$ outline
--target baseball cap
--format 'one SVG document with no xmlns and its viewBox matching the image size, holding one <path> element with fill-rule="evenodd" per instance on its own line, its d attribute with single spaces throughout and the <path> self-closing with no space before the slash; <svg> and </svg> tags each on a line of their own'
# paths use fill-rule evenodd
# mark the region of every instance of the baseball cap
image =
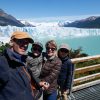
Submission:
<svg viewBox="0 0 100 100">
<path fill-rule="evenodd" d="M 34 42 L 32 38 L 29 36 L 27 32 L 17 31 L 16 31 L 12 34 L 11 39 L 11 40 L 16 39 L 28 39 L 30 43 L 33 43 Z"/>
<path fill-rule="evenodd" d="M 60 49 L 68 49 L 66 50 L 70 51 L 70 48 L 68 44 L 61 44 L 59 48 Z"/>
</svg>

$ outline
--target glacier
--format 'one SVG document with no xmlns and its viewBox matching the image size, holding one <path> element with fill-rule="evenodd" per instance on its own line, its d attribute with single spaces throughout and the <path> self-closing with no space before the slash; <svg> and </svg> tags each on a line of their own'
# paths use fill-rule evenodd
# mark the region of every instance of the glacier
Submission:
<svg viewBox="0 0 100 100">
<path fill-rule="evenodd" d="M 9 42 L 10 37 L 13 32 L 16 31 L 24 31 L 29 33 L 31 37 L 35 40 L 41 40 L 43 41 L 45 39 L 53 39 L 57 38 L 55 39 L 61 38 L 59 39 L 73 38 L 77 38 L 91 36 L 96 36 L 100 35 L 100 29 L 85 29 L 81 28 L 67 27 L 60 27 L 56 25 L 51 25 L 51 24 L 47 26 L 46 27 L 46 23 L 43 25 L 38 25 L 35 27 L 24 27 L 8 26 L 0 26 L 0 41 L 5 43 Z"/>
</svg>

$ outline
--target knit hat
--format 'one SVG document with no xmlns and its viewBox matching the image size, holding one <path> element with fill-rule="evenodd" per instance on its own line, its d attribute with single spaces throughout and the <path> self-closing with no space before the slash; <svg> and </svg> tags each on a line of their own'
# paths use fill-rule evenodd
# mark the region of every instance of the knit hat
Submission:
<svg viewBox="0 0 100 100">
<path fill-rule="evenodd" d="M 40 46 L 43 51 L 43 45 L 39 42 L 34 42 L 32 45 L 33 48 L 35 44 L 36 45 Z"/>
<path fill-rule="evenodd" d="M 61 44 L 59 48 L 59 49 L 63 49 L 62 48 L 69 50 L 67 51 L 70 51 L 70 48 L 68 44 Z"/>
<path fill-rule="evenodd" d="M 13 33 L 11 37 L 11 40 L 16 39 L 28 39 L 30 43 L 33 43 L 34 42 L 32 38 L 27 34 L 29 33 L 18 31 L 17 31 Z"/>
</svg>

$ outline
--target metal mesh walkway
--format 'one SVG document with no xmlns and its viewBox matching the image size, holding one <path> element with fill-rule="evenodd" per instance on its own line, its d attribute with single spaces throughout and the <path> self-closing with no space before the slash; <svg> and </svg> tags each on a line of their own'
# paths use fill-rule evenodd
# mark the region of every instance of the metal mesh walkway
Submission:
<svg viewBox="0 0 100 100">
<path fill-rule="evenodd" d="M 78 91 L 72 93 L 69 99 L 70 100 L 100 100 L 100 84 L 99 84 L 92 86 Z"/>
</svg>

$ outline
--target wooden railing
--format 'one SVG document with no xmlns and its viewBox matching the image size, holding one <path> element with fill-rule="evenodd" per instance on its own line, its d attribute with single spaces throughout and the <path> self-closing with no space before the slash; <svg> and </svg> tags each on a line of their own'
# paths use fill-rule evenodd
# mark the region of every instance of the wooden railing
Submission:
<svg viewBox="0 0 100 100">
<path fill-rule="evenodd" d="M 73 92 L 87 87 L 98 84 L 100 83 L 100 72 L 99 72 L 86 76 L 80 77 L 75 79 L 73 78 L 72 87 L 71 92 Z M 80 74 L 81 75 L 87 72 L 91 71 L 100 70 L 100 64 L 96 64 L 96 65 L 87 66 L 80 68 L 75 68 L 74 75 L 73 77 L 76 75 L 76 74 Z M 96 55 L 98 56 L 91 56 L 79 58 L 71 59 L 72 61 L 75 65 L 80 62 L 84 62 L 92 60 L 100 59 L 100 55 Z"/>
</svg>

